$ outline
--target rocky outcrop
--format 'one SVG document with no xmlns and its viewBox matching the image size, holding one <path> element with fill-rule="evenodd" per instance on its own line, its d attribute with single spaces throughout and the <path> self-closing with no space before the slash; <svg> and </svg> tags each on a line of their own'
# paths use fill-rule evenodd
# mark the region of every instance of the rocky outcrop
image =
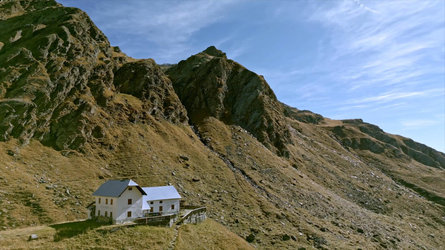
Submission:
<svg viewBox="0 0 445 250">
<path fill-rule="evenodd" d="M 394 155 L 398 157 L 405 156 L 428 166 L 445 169 L 445 154 L 424 145 L 413 141 L 413 140 L 399 136 L 392 135 L 385 132 L 377 126 L 364 122 L 360 119 L 342 120 L 343 125 L 331 127 L 331 131 L 339 138 L 344 146 L 353 149 L 368 150 L 374 153 L 379 154 L 386 152 L 390 155 Z"/>
<path fill-rule="evenodd" d="M 96 27 L 85 13 L 75 8 L 66 8 L 53 1 L 4 1 L 0 3 L 0 41 L 1 45 L 0 54 L 0 124 L 0 140 L 5 141 L 12 137 L 17 138 L 26 144 L 32 137 L 58 150 L 72 149 L 81 150 L 83 144 L 104 133 L 97 133 L 103 129 L 100 113 L 114 114 L 116 106 L 109 107 L 115 93 L 114 82 L 121 92 L 133 95 L 143 100 L 145 113 L 177 123 L 187 123 L 186 111 L 180 102 L 169 80 L 153 60 L 144 60 L 137 62 L 123 54 L 118 47 L 111 47 L 105 35 Z M 116 70 L 117 77 L 115 81 L 113 75 Z"/>
<path fill-rule="evenodd" d="M 235 124 L 241 126 L 251 133 L 269 148 L 281 153 L 285 152 L 289 136 L 289 132 L 282 117 L 283 109 L 272 90 L 262 76 L 258 75 L 226 57 L 225 53 L 212 46 L 202 52 L 187 59 L 167 69 L 166 74 L 172 79 L 173 85 L 179 97 L 186 108 L 192 122 L 197 124 L 206 117 L 212 116 L 228 124 Z"/>
<path fill-rule="evenodd" d="M 91 188 L 109 178 L 132 178 L 151 185 L 174 184 L 188 202 L 205 205 L 208 215 L 260 248 L 296 249 L 300 247 L 338 248 L 360 245 L 364 248 L 440 248 L 443 241 L 444 193 L 443 182 L 444 154 L 406 138 L 386 133 L 378 127 L 359 120 L 332 120 L 306 110 L 299 110 L 279 102 L 263 77 L 228 59 L 224 52 L 212 47 L 179 63 L 159 66 L 152 59 L 138 60 L 127 57 L 118 47 L 113 47 L 83 12 L 73 8 L 65 8 L 53 1 L 20 1 L 2 0 L 0 6 L 0 141 L 0 164 L 0 230 L 35 223 L 47 223 L 83 217 L 84 204 L 91 201 Z M 189 121 L 194 127 L 183 126 Z M 28 146 L 20 145 L 32 139 Z"/>
<path fill-rule="evenodd" d="M 175 123 L 188 123 L 187 112 L 175 92 L 171 82 L 164 74 L 159 66 L 152 59 L 148 59 L 124 64 L 115 74 L 114 81 L 115 88 L 120 92 L 132 95 L 140 99 L 144 102 L 144 110 L 153 116 L 160 117 Z"/>
<path fill-rule="evenodd" d="M 94 115 L 97 105 L 105 106 L 110 97 L 112 89 L 113 63 L 111 59 L 111 51 L 109 43 L 104 34 L 95 26 L 84 12 L 74 8 L 65 8 L 52 1 L 6 1 L 0 6 L 3 19 L 0 23 L 1 36 L 0 41 L 5 44 L 0 52 L 0 62 L 2 66 L 0 70 L 0 140 L 6 140 L 12 136 L 20 139 L 25 142 L 32 138 L 36 138 L 57 149 L 76 149 L 85 142 L 93 127 L 88 125 L 89 116 Z"/>
<path fill-rule="evenodd" d="M 282 104 L 284 108 L 284 115 L 287 117 L 297 120 L 301 122 L 315 124 L 320 124 L 324 119 L 324 117 L 318 114 L 312 112 L 308 110 L 299 110 L 295 108 L 289 106 L 283 103 Z"/>
<path fill-rule="evenodd" d="M 41 9 L 48 7 L 50 7 L 61 6 L 54 0 L 23 0 L 19 1 L 15 0 L 3 0 L 1 1 L 0 2 L 0 9 L 1 7 L 0 16 L 0 20 L 3 20 L 12 17 L 21 15 L 27 12 L 35 11 Z"/>
</svg>

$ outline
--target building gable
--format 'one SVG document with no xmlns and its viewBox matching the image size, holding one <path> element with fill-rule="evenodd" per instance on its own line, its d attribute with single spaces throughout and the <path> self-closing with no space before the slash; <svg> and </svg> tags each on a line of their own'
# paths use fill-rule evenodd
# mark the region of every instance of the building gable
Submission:
<svg viewBox="0 0 445 250">
<path fill-rule="evenodd" d="M 138 185 L 134 181 L 130 180 L 126 179 L 128 180 L 110 180 L 101 185 L 93 194 L 93 196 L 115 197 L 119 197 L 126 189 L 128 187 L 134 187 L 138 189 L 142 195 L 146 195 L 145 191 Z"/>
</svg>

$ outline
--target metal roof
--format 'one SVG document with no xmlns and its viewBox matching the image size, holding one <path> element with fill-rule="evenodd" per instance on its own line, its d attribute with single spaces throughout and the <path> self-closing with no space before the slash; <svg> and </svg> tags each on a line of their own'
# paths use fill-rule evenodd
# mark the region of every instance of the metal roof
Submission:
<svg viewBox="0 0 445 250">
<path fill-rule="evenodd" d="M 142 188 L 138 186 L 138 184 L 133 181 L 129 179 L 125 179 L 127 180 L 110 180 L 101 185 L 93 194 L 93 196 L 117 197 L 119 197 L 125 190 L 128 186 L 134 186 L 140 191 L 142 195 L 146 195 L 146 194 Z"/>
<path fill-rule="evenodd" d="M 155 187 L 142 187 L 143 191 L 147 194 L 146 199 L 147 201 L 158 200 L 177 199 L 181 199 L 182 198 L 177 191 L 174 186 L 159 186 Z"/>
</svg>

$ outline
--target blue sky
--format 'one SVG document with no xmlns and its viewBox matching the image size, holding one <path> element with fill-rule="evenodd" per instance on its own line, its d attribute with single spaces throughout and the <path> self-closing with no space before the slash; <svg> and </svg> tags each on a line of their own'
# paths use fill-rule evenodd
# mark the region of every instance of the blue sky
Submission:
<svg viewBox="0 0 445 250">
<path fill-rule="evenodd" d="M 445 152 L 445 1 L 409 0 L 397 1 L 333 0 L 329 1 L 303 0 L 296 1 L 238 0 L 168 0 L 160 1 L 138 0 L 58 0 L 66 6 L 74 6 L 86 11 L 99 28 L 106 34 L 112 44 L 119 47 L 130 56 L 137 58 L 153 58 L 159 63 L 176 63 L 213 45 L 227 53 L 228 57 L 235 60 L 254 72 L 263 75 L 282 102 L 300 109 L 307 109 L 333 119 L 361 118 L 366 122 L 376 124 L 387 132 L 406 136 Z"/>
</svg>

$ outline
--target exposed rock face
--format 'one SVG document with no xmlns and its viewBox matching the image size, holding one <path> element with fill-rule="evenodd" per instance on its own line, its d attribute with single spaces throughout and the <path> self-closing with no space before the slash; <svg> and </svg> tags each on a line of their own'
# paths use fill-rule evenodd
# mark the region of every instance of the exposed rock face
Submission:
<svg viewBox="0 0 445 250">
<path fill-rule="evenodd" d="M 173 85 L 179 97 L 186 108 L 193 123 L 198 123 L 207 117 L 212 116 L 228 124 L 237 124 L 250 132 L 268 147 L 282 153 L 285 149 L 289 132 L 280 116 L 284 109 L 263 77 L 258 75 L 226 57 L 225 53 L 212 46 L 202 52 L 187 59 L 168 69 L 166 73 L 172 79 Z"/>
<path fill-rule="evenodd" d="M 25 12 L 29 12 L 34 11 L 48 7 L 53 7 L 58 5 L 55 0 L 42 0 L 38 1 L 34 0 L 23 0 L 19 1 L 15 0 L 4 0 L 0 2 L 0 8 L 1 6 L 2 10 L 0 13 L 0 20 L 6 19 L 11 17 L 18 16 L 24 13 Z"/>
<path fill-rule="evenodd" d="M 320 115 L 307 110 L 299 110 L 282 103 L 284 107 L 284 115 L 291 118 L 305 123 L 320 124 L 324 119 L 324 117 Z"/>
<path fill-rule="evenodd" d="M 406 138 L 386 133 L 376 126 L 359 120 L 332 120 L 306 110 L 299 110 L 280 103 L 264 79 L 226 57 L 225 53 L 212 47 L 176 65 L 157 65 L 152 59 L 136 60 L 128 57 L 117 47 L 111 47 L 106 38 L 82 11 L 72 8 L 64 8 L 53 1 L 0 1 L 0 172 L 0 230 L 21 226 L 85 218 L 85 205 L 91 202 L 91 189 L 109 178 L 133 178 L 140 184 L 159 185 L 174 184 L 189 204 L 206 206 L 207 215 L 227 227 L 259 248 L 296 249 L 300 247 L 347 248 L 359 245 L 365 248 L 414 248 L 437 249 L 443 245 L 445 232 L 444 154 Z M 74 149 L 73 154 L 64 154 L 66 149 Z M 185 126 L 189 120 L 195 127 Z"/>
<path fill-rule="evenodd" d="M 295 145 L 297 139 L 290 136 L 290 124 L 286 121 L 286 117 L 299 122 L 317 125 L 323 125 L 324 117 L 306 110 L 299 110 L 280 103 L 264 78 L 246 69 L 239 64 L 227 58 L 226 54 L 212 46 L 204 51 L 168 68 L 165 73 L 172 79 L 173 85 L 180 99 L 187 109 L 192 122 L 198 124 L 207 117 L 212 116 L 228 124 L 235 124 L 241 126 L 251 133 L 268 148 L 275 149 L 281 155 L 288 155 L 288 145 Z M 445 168 L 445 155 L 421 144 L 412 141 L 388 134 L 376 126 L 357 120 L 343 120 L 344 126 L 337 126 L 331 129 L 346 148 L 361 150 L 368 150 L 377 154 L 387 153 L 399 156 L 404 155 L 426 165 L 434 167 Z M 346 129 L 353 126 L 358 129 Z"/>
<path fill-rule="evenodd" d="M 1 6 L 4 20 L 0 21 L 0 41 L 5 44 L 0 52 L 0 118 L 0 140 L 6 140 L 12 136 L 26 141 L 33 137 L 57 149 L 77 148 L 84 143 L 92 128 L 87 125 L 90 116 L 94 115 L 97 104 L 105 106 L 112 90 L 113 63 L 110 59 L 112 54 L 108 40 L 103 34 L 91 21 L 85 13 L 77 9 L 71 8 L 63 8 L 53 1 L 6 1 Z M 7 11 L 3 12 L 4 7 Z"/>
<path fill-rule="evenodd" d="M 385 132 L 377 126 L 364 122 L 360 119 L 356 119 L 354 120 L 343 120 L 343 125 L 333 127 L 332 130 L 337 137 L 341 140 L 343 145 L 348 148 L 364 150 L 368 150 L 374 153 L 379 154 L 386 152 L 390 156 L 402 157 L 403 156 L 414 159 L 416 161 L 429 166 L 439 168 L 445 169 L 445 154 L 444 154 L 422 144 L 413 141 L 413 140 L 399 136 L 392 135 Z"/>
<path fill-rule="evenodd" d="M 19 138 L 24 144 L 34 137 L 46 145 L 59 149 L 80 149 L 83 144 L 93 138 L 102 127 L 98 114 L 104 112 L 115 112 L 114 107 L 107 107 L 115 94 L 114 77 L 113 71 L 117 71 L 115 83 L 123 93 L 131 94 L 143 100 L 145 113 L 177 123 L 187 123 L 187 114 L 175 93 L 170 81 L 152 59 L 129 63 L 129 59 L 116 47 L 112 48 L 104 34 L 95 26 L 84 12 L 74 8 L 65 8 L 53 1 L 7 1 L 1 3 L 0 40 L 2 47 L 0 51 L 0 131 L 0 140 L 7 140 L 11 137 Z"/>
<path fill-rule="evenodd" d="M 144 109 L 152 115 L 154 116 L 161 117 L 175 123 L 185 123 L 188 121 L 187 112 L 180 101 L 174 90 L 170 80 L 166 77 L 159 66 L 151 59 L 125 63 L 115 74 L 114 83 L 118 91 L 135 96 L 144 101 L 145 105 Z"/>
</svg>

